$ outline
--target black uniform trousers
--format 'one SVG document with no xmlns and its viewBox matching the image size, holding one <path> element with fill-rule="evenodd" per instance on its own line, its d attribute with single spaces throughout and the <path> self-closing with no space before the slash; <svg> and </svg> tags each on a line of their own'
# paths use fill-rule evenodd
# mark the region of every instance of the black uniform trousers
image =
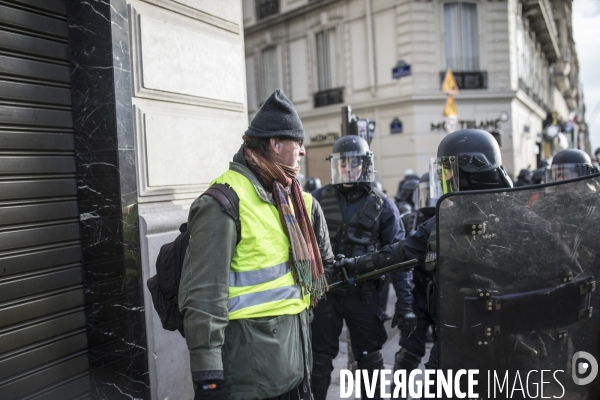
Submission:
<svg viewBox="0 0 600 400">
<path fill-rule="evenodd" d="M 380 350 L 387 339 L 387 333 L 380 317 L 381 313 L 378 298 L 378 291 L 373 287 L 369 304 L 364 304 L 361 292 L 341 296 L 329 293 L 317 305 L 314 309 L 314 319 L 311 325 L 312 335 L 312 347 L 314 353 L 325 355 L 335 358 L 339 351 L 339 339 L 343 326 L 344 319 L 349 330 L 355 359 L 360 360 L 361 355 Z"/>
<path fill-rule="evenodd" d="M 307 386 L 305 382 L 301 382 L 298 386 L 287 392 L 278 396 L 270 398 L 264 400 L 310 400 L 312 397 L 310 391 Z"/>
</svg>

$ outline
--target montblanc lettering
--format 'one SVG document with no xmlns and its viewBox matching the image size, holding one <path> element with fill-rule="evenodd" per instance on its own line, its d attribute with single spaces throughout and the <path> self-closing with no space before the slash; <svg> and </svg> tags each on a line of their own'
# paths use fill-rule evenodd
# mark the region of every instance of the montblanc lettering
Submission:
<svg viewBox="0 0 600 400">
<path fill-rule="evenodd" d="M 310 137 L 311 143 L 319 143 L 338 140 L 337 139 L 339 138 L 339 134 L 334 132 L 330 132 L 332 133 L 322 134 L 318 134 Z"/>
<path fill-rule="evenodd" d="M 499 118 L 494 120 L 489 120 L 481 121 L 477 122 L 476 120 L 458 120 L 458 124 L 460 127 L 460 129 L 480 129 L 485 130 L 490 129 L 494 129 L 498 128 L 498 124 L 502 121 Z M 444 121 L 439 123 L 430 123 L 430 131 L 440 130 L 444 130 Z"/>
</svg>

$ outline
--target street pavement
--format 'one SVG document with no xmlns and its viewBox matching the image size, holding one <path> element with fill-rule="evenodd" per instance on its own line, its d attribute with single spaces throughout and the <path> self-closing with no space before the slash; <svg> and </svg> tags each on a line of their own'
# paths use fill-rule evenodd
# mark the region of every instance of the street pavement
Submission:
<svg viewBox="0 0 600 400">
<path fill-rule="evenodd" d="M 327 397 L 328 400 L 340 399 L 340 369 L 348 369 L 348 351 L 347 340 L 348 334 L 345 324 L 340 338 L 340 352 L 333 362 L 334 366 L 334 370 L 332 374 L 332 378 Z M 388 339 L 382 349 L 382 353 L 384 361 L 384 369 L 393 369 L 395 353 L 399 350 L 399 329 L 391 327 L 391 320 L 387 320 L 385 325 L 388 335 Z M 393 312 L 396 299 L 392 288 L 388 300 L 387 310 L 389 314 Z M 424 370 L 424 362 L 428 360 L 432 343 L 427 343 L 426 350 L 426 354 L 419 366 L 420 370 Z M 354 400 L 354 393 L 350 398 Z"/>
</svg>

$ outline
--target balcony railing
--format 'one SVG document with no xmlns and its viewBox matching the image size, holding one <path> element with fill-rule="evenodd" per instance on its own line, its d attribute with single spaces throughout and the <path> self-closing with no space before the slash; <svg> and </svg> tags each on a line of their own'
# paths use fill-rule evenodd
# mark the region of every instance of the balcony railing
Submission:
<svg viewBox="0 0 600 400">
<path fill-rule="evenodd" d="M 561 56 L 559 46 L 558 30 L 555 23 L 551 4 L 549 0 L 526 0 L 524 3 L 524 12 L 523 16 L 529 19 L 530 23 L 530 27 L 536 34 L 537 39 L 540 43 L 544 52 L 551 63 L 556 62 Z"/>
<path fill-rule="evenodd" d="M 343 87 L 340 88 L 330 89 L 318 92 L 314 94 L 314 108 L 335 104 L 342 103 L 344 102 L 343 95 Z"/>
<path fill-rule="evenodd" d="M 488 85 L 487 78 L 487 71 L 470 71 L 466 72 L 454 71 L 453 72 L 456 82 L 459 89 L 487 89 Z M 440 82 L 443 83 L 444 77 L 446 72 L 440 72 Z"/>
<path fill-rule="evenodd" d="M 279 0 L 255 0 L 255 2 L 257 21 L 279 13 Z"/>
<path fill-rule="evenodd" d="M 534 92 L 529 86 L 526 82 L 519 78 L 519 88 L 525 92 L 534 102 L 544 110 L 548 111 L 552 108 L 551 103 L 552 101 L 550 92 L 543 93 L 543 92 L 539 94 Z"/>
</svg>

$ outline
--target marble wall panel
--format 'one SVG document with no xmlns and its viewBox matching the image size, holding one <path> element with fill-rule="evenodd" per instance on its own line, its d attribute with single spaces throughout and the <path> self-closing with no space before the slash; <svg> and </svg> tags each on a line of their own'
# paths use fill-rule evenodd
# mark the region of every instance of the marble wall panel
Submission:
<svg viewBox="0 0 600 400">
<path fill-rule="evenodd" d="M 69 28 L 69 49 L 71 75 L 80 222 L 83 254 L 85 305 L 88 333 L 90 372 L 93 399 L 121 398 L 149 398 L 149 388 L 143 296 L 140 263 L 135 144 L 133 119 L 129 43 L 129 19 L 126 0 L 89 0 L 84 2 L 69 0 L 67 4 L 67 20 Z"/>
</svg>

